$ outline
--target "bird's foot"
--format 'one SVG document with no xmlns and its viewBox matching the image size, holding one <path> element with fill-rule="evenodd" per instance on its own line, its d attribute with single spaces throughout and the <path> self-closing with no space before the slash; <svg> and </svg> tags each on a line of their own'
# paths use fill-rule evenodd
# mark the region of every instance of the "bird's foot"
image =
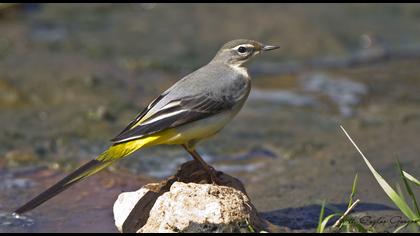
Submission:
<svg viewBox="0 0 420 236">
<path fill-rule="evenodd" d="M 210 177 L 210 180 L 212 184 L 219 185 L 223 185 L 223 181 L 220 178 L 220 177 L 223 173 L 223 172 L 215 170 L 213 167 L 209 166 L 208 165 L 208 170 L 207 170 Z"/>
</svg>

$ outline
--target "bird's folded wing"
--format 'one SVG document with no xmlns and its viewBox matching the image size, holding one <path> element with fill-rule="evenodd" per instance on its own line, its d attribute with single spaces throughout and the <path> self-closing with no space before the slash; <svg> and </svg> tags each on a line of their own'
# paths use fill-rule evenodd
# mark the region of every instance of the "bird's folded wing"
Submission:
<svg viewBox="0 0 420 236">
<path fill-rule="evenodd" d="M 156 100 L 160 100 L 161 98 L 156 99 L 141 113 L 117 136 L 110 141 L 115 143 L 119 143 L 132 140 L 170 128 L 172 128 L 205 118 L 231 108 L 234 104 L 234 102 L 227 98 L 215 99 L 209 94 L 204 94 L 200 95 L 195 95 L 172 100 L 152 114 L 148 114 L 152 107 L 157 104 Z M 147 118 L 143 120 L 142 119 L 147 113 Z"/>
<path fill-rule="evenodd" d="M 127 127 L 120 132 L 117 136 L 117 137 L 111 140 L 112 141 L 122 134 L 131 129 L 138 124 L 141 119 L 146 115 L 148 111 L 160 101 L 160 100 L 167 94 L 163 93 L 152 101 L 147 107 L 138 114 L 134 120 L 129 123 Z"/>
</svg>

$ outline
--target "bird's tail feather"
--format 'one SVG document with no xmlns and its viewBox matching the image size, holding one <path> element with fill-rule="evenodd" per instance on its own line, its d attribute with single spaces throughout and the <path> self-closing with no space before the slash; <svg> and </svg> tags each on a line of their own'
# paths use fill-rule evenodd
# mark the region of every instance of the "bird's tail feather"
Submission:
<svg viewBox="0 0 420 236">
<path fill-rule="evenodd" d="M 15 211 L 16 214 L 22 214 L 35 208 L 51 198 L 55 196 L 86 177 L 95 173 L 106 167 L 113 162 L 103 162 L 96 160 L 92 160 L 85 164 L 61 180 L 49 188 Z"/>
<path fill-rule="evenodd" d="M 87 177 L 92 175 L 98 172 L 107 167 L 116 161 L 132 153 L 146 144 L 153 140 L 135 140 L 130 142 L 124 143 L 116 144 L 112 146 L 95 159 L 85 164 L 58 182 L 40 194 L 24 205 L 19 208 L 14 212 L 17 214 L 22 214 L 35 208 L 68 188 L 74 184 L 82 180 Z"/>
</svg>

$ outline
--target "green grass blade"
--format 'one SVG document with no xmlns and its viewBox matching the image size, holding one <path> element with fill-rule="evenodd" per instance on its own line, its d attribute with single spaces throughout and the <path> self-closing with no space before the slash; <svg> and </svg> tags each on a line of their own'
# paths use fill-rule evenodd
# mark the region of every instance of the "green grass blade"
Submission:
<svg viewBox="0 0 420 236">
<path fill-rule="evenodd" d="M 346 227 L 346 231 L 344 232 L 349 233 L 351 232 L 350 228 L 351 229 L 349 222 L 345 221 L 344 220 L 342 224 L 341 224 L 339 229 L 341 229 L 344 225 Z"/>
<path fill-rule="evenodd" d="M 395 186 L 397 192 L 402 199 L 407 202 L 405 196 L 405 195 L 402 190 L 399 184 L 397 182 Z"/>
<path fill-rule="evenodd" d="M 346 131 L 342 126 L 340 126 L 343 131 L 354 146 L 363 158 L 366 164 L 378 183 L 388 196 L 401 211 L 402 213 L 412 220 L 417 218 L 416 214 L 412 211 L 408 205 L 395 191 L 384 179 L 373 167 L 369 161 L 364 155 L 359 148 L 351 138 Z"/>
<path fill-rule="evenodd" d="M 415 178 L 415 177 L 404 171 L 402 171 L 405 178 L 407 179 L 418 186 L 420 186 L 420 181 Z"/>
<path fill-rule="evenodd" d="M 420 216 L 420 211 L 414 194 L 410 186 L 405 177 L 399 161 L 397 159 L 397 166 L 400 173 L 400 175 L 403 181 L 407 191 L 409 195 L 412 200 L 412 201 L 417 213 L 417 217 L 415 218 L 419 218 Z"/>
<path fill-rule="evenodd" d="M 321 227 L 323 219 L 324 212 L 325 208 L 325 200 L 323 200 L 320 213 L 319 218 L 318 226 L 317 227 L 316 231 L 317 233 L 321 233 L 324 232 L 320 230 L 322 229 Z"/>
<path fill-rule="evenodd" d="M 353 182 L 352 191 L 350 195 L 348 206 L 347 208 L 349 208 L 353 203 L 353 197 L 354 197 L 356 193 L 356 189 L 358 178 L 358 174 L 356 173 L 355 177 Z"/>
<path fill-rule="evenodd" d="M 333 217 L 339 216 L 342 214 L 336 213 L 329 215 L 322 220 L 320 227 L 320 233 L 323 233 L 325 229 L 325 228 L 328 223 Z"/>
<path fill-rule="evenodd" d="M 248 229 L 250 233 L 255 233 L 255 231 L 251 224 L 250 224 L 248 220 L 246 220 L 247 228 Z"/>
</svg>

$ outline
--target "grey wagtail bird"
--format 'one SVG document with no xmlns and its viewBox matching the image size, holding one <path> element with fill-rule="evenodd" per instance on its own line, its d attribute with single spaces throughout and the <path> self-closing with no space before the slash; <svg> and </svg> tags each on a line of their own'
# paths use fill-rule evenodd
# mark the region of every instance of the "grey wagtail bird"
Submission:
<svg viewBox="0 0 420 236">
<path fill-rule="evenodd" d="M 214 169 L 205 162 L 196 151 L 195 147 L 198 142 L 214 135 L 222 129 L 239 111 L 243 106 L 249 94 L 251 87 L 250 77 L 244 64 L 254 56 L 263 51 L 267 51 L 280 48 L 276 46 L 268 46 L 253 40 L 237 39 L 224 44 L 213 59 L 206 65 L 181 79 L 155 99 L 119 134 L 111 140 L 113 142 L 111 146 L 96 158 L 85 164 L 49 188 L 15 211 L 18 215 L 33 209 L 83 179 L 96 173 L 141 148 L 164 144 L 175 144 L 182 145 L 191 156 L 202 165 L 203 169 L 209 173 L 213 180 L 217 180 Z"/>
</svg>

